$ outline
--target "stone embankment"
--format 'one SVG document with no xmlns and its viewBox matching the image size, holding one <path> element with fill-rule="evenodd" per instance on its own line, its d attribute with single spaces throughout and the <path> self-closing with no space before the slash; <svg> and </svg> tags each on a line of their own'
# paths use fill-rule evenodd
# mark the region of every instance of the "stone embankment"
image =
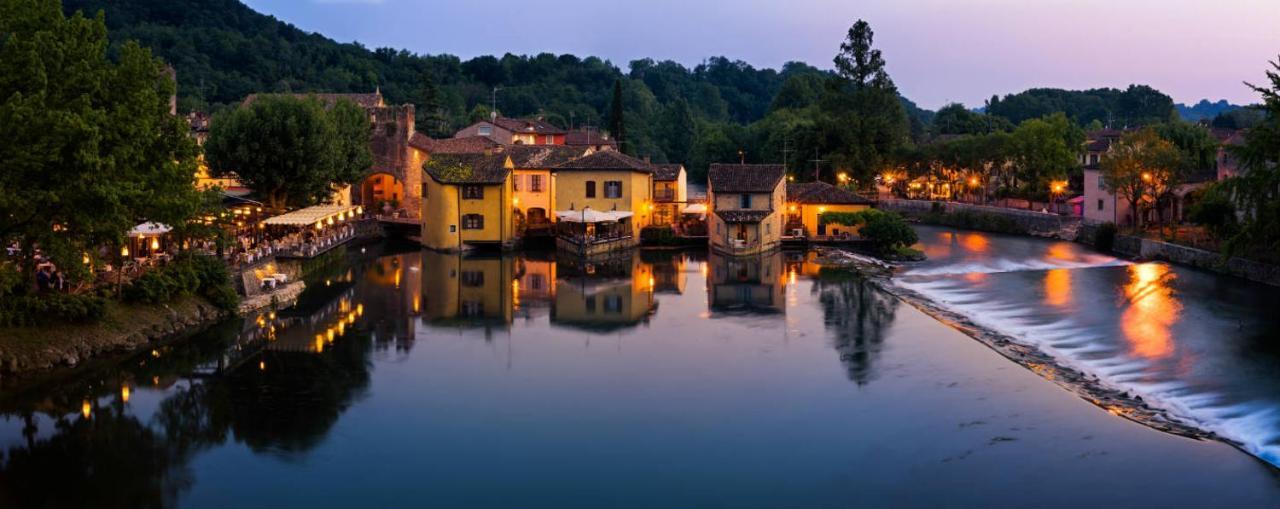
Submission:
<svg viewBox="0 0 1280 509">
<path fill-rule="evenodd" d="M 950 216 L 967 215 L 977 223 L 983 223 L 982 216 L 999 217 L 999 233 L 1023 234 L 1040 237 L 1074 240 L 1081 225 L 1081 217 L 1065 216 L 1042 212 L 950 202 L 887 199 L 877 202 L 877 208 L 897 212 L 907 217 L 930 223 L 931 216 L 946 215 Z M 972 229 L 989 230 L 981 224 L 971 225 Z"/>
</svg>

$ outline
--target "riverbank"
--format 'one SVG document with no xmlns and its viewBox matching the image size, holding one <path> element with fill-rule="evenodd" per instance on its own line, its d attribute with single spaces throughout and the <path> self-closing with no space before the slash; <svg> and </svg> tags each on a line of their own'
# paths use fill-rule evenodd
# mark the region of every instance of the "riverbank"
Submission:
<svg viewBox="0 0 1280 509">
<path fill-rule="evenodd" d="M 74 367 L 96 356 L 136 350 L 157 343 L 198 332 L 230 316 L 229 312 L 218 308 L 203 298 L 196 296 L 184 296 L 162 305 L 125 304 L 118 302 L 109 302 L 106 314 L 100 321 L 90 324 L 65 324 L 34 327 L 0 328 L 0 380 L 10 377 L 60 367 Z"/>
</svg>

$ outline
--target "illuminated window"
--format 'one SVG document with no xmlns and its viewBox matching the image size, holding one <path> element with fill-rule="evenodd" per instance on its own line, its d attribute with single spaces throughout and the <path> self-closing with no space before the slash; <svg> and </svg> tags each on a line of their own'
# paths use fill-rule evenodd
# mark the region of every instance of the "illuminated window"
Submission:
<svg viewBox="0 0 1280 509">
<path fill-rule="evenodd" d="M 484 228 L 484 216 L 480 214 L 467 214 L 463 216 L 462 227 L 464 229 L 480 230 Z"/>
<path fill-rule="evenodd" d="M 542 175 L 530 175 L 529 191 L 539 193 L 543 191 L 543 186 Z"/>
<path fill-rule="evenodd" d="M 481 136 L 488 136 L 492 135 L 492 127 L 487 125 L 478 127 L 478 134 Z"/>
</svg>

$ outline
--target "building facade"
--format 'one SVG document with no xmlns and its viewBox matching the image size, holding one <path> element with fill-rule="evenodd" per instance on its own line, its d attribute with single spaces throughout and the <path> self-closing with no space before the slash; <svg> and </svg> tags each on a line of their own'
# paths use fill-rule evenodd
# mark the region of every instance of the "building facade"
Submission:
<svg viewBox="0 0 1280 509">
<path fill-rule="evenodd" d="M 803 183 L 790 182 L 786 184 L 787 217 L 785 236 L 816 237 L 857 235 L 857 228 L 835 224 L 823 224 L 819 218 L 825 213 L 849 213 L 858 212 L 870 208 L 873 202 L 852 192 L 824 182 L 819 181 Z"/>
<path fill-rule="evenodd" d="M 709 169 L 707 194 L 709 203 L 708 226 L 711 247 L 714 251 L 734 255 L 756 254 L 778 248 L 783 234 L 786 189 L 784 184 L 785 166 L 772 164 L 712 164 Z"/>
<path fill-rule="evenodd" d="M 621 220 L 621 226 L 638 240 L 641 228 L 650 224 L 652 200 L 652 167 L 642 160 L 615 151 L 608 150 L 596 152 L 558 165 L 552 169 L 554 184 L 554 201 L 556 212 L 581 211 L 586 208 L 601 212 L 631 212 L 631 216 Z"/>
<path fill-rule="evenodd" d="M 426 175 L 421 209 L 422 243 L 429 248 L 444 251 L 455 251 L 469 247 L 490 246 L 504 249 L 513 247 L 516 236 L 512 203 L 513 195 L 511 174 L 513 165 L 509 156 L 502 154 L 441 154 L 430 157 L 421 171 Z"/>
<path fill-rule="evenodd" d="M 687 204 L 688 199 L 687 190 L 687 174 L 683 165 L 677 164 L 662 164 L 653 166 L 653 195 L 654 207 L 652 224 L 657 225 L 670 226 L 675 224 L 680 220 L 683 207 Z"/>
<path fill-rule="evenodd" d="M 532 119 L 516 119 L 501 117 L 494 117 L 487 120 L 482 120 L 464 128 L 455 134 L 455 138 L 478 136 L 487 137 L 503 145 L 564 145 L 567 131 L 551 124 L 540 118 Z"/>
</svg>

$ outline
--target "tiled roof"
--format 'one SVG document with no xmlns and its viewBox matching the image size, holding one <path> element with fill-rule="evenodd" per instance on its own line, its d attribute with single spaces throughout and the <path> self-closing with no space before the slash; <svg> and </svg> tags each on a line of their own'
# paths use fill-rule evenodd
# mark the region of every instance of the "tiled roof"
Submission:
<svg viewBox="0 0 1280 509">
<path fill-rule="evenodd" d="M 565 138 L 565 144 L 577 146 L 585 145 L 600 146 L 608 146 L 617 147 L 617 142 L 598 130 L 587 131 L 587 130 L 578 129 L 567 132 Z"/>
<path fill-rule="evenodd" d="M 372 93 L 273 93 L 251 94 L 243 101 L 243 105 L 249 105 L 259 97 L 280 96 L 285 96 L 299 98 L 316 97 L 328 107 L 332 107 L 338 100 L 343 99 L 351 100 L 361 107 L 368 109 L 377 108 L 385 106 L 382 95 L 378 92 Z"/>
<path fill-rule="evenodd" d="M 588 150 L 586 147 L 573 147 L 554 145 L 512 145 L 503 149 L 504 153 L 510 155 L 516 169 L 549 169 L 586 155 Z"/>
<path fill-rule="evenodd" d="M 652 166 L 644 161 L 613 150 L 602 150 L 583 157 L 566 162 L 556 166 L 557 170 L 623 170 L 647 173 L 652 173 Z"/>
<path fill-rule="evenodd" d="M 786 172 L 785 167 L 779 164 L 711 164 L 708 173 L 710 192 L 749 193 L 765 193 L 772 192 L 784 177 Z"/>
<path fill-rule="evenodd" d="M 683 165 L 679 164 L 652 164 L 653 174 L 653 181 L 674 181 L 678 180 L 679 172 L 683 169 Z"/>
<path fill-rule="evenodd" d="M 804 183 L 786 183 L 786 200 L 790 202 L 808 204 L 871 204 L 872 201 L 849 191 L 838 188 L 825 182 L 808 182 Z"/>
<path fill-rule="evenodd" d="M 519 133 L 554 134 L 565 134 L 565 130 L 555 126 L 541 119 L 516 119 L 500 117 L 490 121 L 495 125 L 507 130 Z"/>
<path fill-rule="evenodd" d="M 501 145 L 491 138 L 483 136 L 475 136 L 456 138 L 432 139 L 421 133 L 415 132 L 410 139 L 409 145 L 432 154 L 482 154 L 487 150 L 493 151 L 498 149 Z"/>
<path fill-rule="evenodd" d="M 1107 152 L 1112 142 L 1110 138 L 1101 138 L 1088 141 L 1086 145 L 1086 150 L 1089 152 Z"/>
<path fill-rule="evenodd" d="M 431 178 L 443 184 L 500 184 L 506 180 L 509 170 L 505 165 L 508 159 L 508 155 L 502 154 L 489 155 L 479 154 L 440 154 L 431 156 L 424 166 L 424 170 Z"/>
<path fill-rule="evenodd" d="M 727 223 L 754 223 L 761 222 L 770 215 L 773 211 L 763 210 L 716 210 L 715 214 Z"/>
</svg>

